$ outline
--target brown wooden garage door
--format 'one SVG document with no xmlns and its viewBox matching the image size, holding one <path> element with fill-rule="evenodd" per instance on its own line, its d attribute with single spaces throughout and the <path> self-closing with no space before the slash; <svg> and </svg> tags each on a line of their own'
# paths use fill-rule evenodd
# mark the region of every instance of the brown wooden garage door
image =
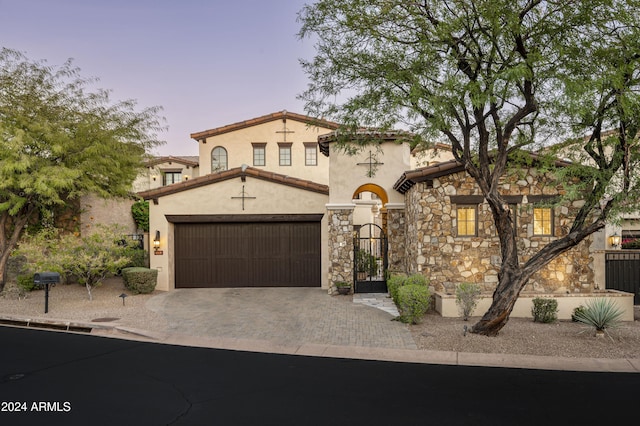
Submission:
<svg viewBox="0 0 640 426">
<path fill-rule="evenodd" d="M 276 222 L 244 223 L 176 223 L 175 228 L 175 268 L 176 288 L 217 287 L 319 287 L 321 283 L 321 233 L 320 222 Z"/>
</svg>

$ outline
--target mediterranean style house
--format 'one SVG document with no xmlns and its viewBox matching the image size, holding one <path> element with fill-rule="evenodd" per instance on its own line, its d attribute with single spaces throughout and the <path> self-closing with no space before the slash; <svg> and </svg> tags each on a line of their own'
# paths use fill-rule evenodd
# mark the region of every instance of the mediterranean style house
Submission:
<svg viewBox="0 0 640 426">
<path fill-rule="evenodd" d="M 355 153 L 346 153 L 337 142 L 339 124 L 284 111 L 192 134 L 199 147 L 198 160 L 180 157 L 159 158 L 145 178 L 146 187 L 137 194 L 150 202 L 150 234 L 154 247 L 150 254 L 150 267 L 158 269 L 158 290 L 203 287 L 317 286 L 334 294 L 337 281 L 353 283 L 355 292 L 385 291 L 384 278 L 389 271 L 426 274 L 437 291 L 450 291 L 460 282 L 477 282 L 487 291 L 495 287 L 500 260 L 498 241 L 489 209 L 475 183 L 444 145 L 425 152 L 413 152 L 401 132 L 384 134 L 362 133 L 376 142 Z M 522 256 L 528 256 L 542 245 L 565 234 L 578 205 L 547 207 L 542 203 L 561 189 L 548 185 L 545 176 L 532 169 L 521 169 L 519 173 L 505 177 L 501 187 L 515 214 Z M 604 286 L 604 258 L 597 255 L 611 248 L 606 230 L 596 234 L 562 256 L 532 278 L 527 290 L 548 293 L 587 293 Z M 174 183 L 159 180 L 170 173 Z"/>
</svg>

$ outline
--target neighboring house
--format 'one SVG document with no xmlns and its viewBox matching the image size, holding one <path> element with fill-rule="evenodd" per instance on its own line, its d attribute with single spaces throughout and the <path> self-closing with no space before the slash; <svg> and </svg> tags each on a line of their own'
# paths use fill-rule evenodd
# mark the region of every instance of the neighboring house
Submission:
<svg viewBox="0 0 640 426">
<path fill-rule="evenodd" d="M 192 287 L 299 286 L 322 287 L 333 293 L 337 281 L 356 282 L 356 291 L 382 291 L 386 271 L 420 272 L 428 276 L 436 289 L 451 290 L 455 284 L 468 281 L 481 283 L 487 291 L 496 286 L 500 252 L 491 214 L 472 178 L 453 159 L 447 145 L 437 145 L 437 150 L 412 152 L 402 133 L 361 134 L 378 142 L 354 155 L 347 155 L 336 143 L 337 124 L 284 111 L 193 134 L 199 146 L 199 176 L 171 185 L 152 188 L 138 193 L 150 202 L 151 239 L 158 237 L 158 248 L 151 253 L 150 266 L 159 270 L 158 290 Z M 545 208 L 534 204 L 556 194 L 559 188 L 546 186 L 543 176 L 532 170 L 520 170 L 520 175 L 505 178 L 502 189 L 515 211 L 522 256 L 526 257 L 546 243 L 566 233 L 576 206 Z M 598 270 L 590 252 L 606 246 L 603 231 L 553 261 L 549 266 L 535 275 L 527 289 L 542 292 L 590 292 L 597 286 Z"/>
<path fill-rule="evenodd" d="M 140 192 L 182 182 L 199 176 L 199 156 L 163 156 L 161 157 L 154 157 L 146 162 L 146 167 L 144 172 L 140 174 L 133 184 L 133 192 Z"/>
<path fill-rule="evenodd" d="M 79 209 L 80 231 L 82 235 L 90 234 L 94 228 L 96 224 L 110 225 L 114 224 L 121 225 L 127 234 L 138 236 L 142 231 L 138 230 L 131 213 L 131 207 L 137 198 L 133 193 L 152 189 L 185 181 L 199 176 L 199 165 L 197 156 L 170 156 L 166 157 L 154 157 L 146 162 L 145 169 L 132 184 L 132 197 L 125 198 L 104 199 L 90 194 L 80 198 Z"/>
</svg>

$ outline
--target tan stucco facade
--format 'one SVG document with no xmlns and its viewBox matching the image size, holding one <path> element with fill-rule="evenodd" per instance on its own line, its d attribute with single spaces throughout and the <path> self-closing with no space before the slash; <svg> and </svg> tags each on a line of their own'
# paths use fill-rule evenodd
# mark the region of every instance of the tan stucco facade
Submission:
<svg viewBox="0 0 640 426">
<path fill-rule="evenodd" d="M 139 192 L 159 188 L 168 184 L 173 184 L 175 179 L 178 182 L 184 182 L 200 176 L 199 161 L 197 157 L 178 157 L 171 156 L 167 157 L 157 157 L 147 162 L 147 166 L 137 177 L 133 184 L 133 192 Z M 174 174 L 171 179 L 167 179 L 166 173 Z"/>
<path fill-rule="evenodd" d="M 225 148 L 227 155 L 227 170 L 245 165 L 281 174 L 305 179 L 322 184 L 327 184 L 329 179 L 329 161 L 317 149 L 317 142 L 318 136 L 332 131 L 334 127 L 315 126 L 309 124 L 309 119 L 305 120 L 299 116 L 291 113 L 282 112 L 268 116 L 192 135 L 198 142 L 201 175 L 212 173 L 212 151 L 218 147 Z M 265 144 L 265 158 L 264 165 L 258 165 L 253 162 L 253 154 L 254 144 Z M 291 156 L 291 165 L 280 165 L 280 147 L 290 144 Z M 305 158 L 306 147 L 313 147 L 315 151 L 316 165 L 307 165 Z"/>
<path fill-rule="evenodd" d="M 175 288 L 174 225 L 167 220 L 166 215 L 239 215 L 292 214 L 324 214 L 328 195 L 246 175 L 244 183 L 239 175 L 238 176 L 230 179 L 192 188 L 187 183 L 182 191 L 158 197 L 150 202 L 150 233 L 153 238 L 156 231 L 160 231 L 160 246 L 161 254 L 150 253 L 150 267 L 158 270 L 158 290 L 171 290 Z M 323 217 L 321 225 L 322 232 L 321 241 L 321 266 L 324 277 L 328 273 L 327 232 L 326 217 Z M 244 208 L 242 198 L 231 198 L 242 196 L 243 188 L 245 193 Z M 199 183 L 194 179 L 193 184 Z"/>
</svg>

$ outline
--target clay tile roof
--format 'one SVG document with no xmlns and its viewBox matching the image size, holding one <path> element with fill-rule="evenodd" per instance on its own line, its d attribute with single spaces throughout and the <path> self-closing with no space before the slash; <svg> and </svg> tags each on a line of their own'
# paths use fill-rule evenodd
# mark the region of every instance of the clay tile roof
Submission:
<svg viewBox="0 0 640 426">
<path fill-rule="evenodd" d="M 175 162 L 181 164 L 192 166 L 199 166 L 199 156 L 160 156 L 158 157 L 154 157 L 146 161 L 145 166 L 150 167 L 159 164 L 169 162 Z"/>
<path fill-rule="evenodd" d="M 451 160 L 433 165 L 404 172 L 396 182 L 393 187 L 397 191 L 404 194 L 417 183 L 433 180 L 435 178 L 463 171 L 465 170 L 464 165 L 456 160 Z M 554 167 L 566 167 L 572 163 L 562 160 L 553 160 Z M 535 161 L 543 160 L 543 156 L 536 153 L 526 153 Z"/>
<path fill-rule="evenodd" d="M 413 136 L 411 133 L 404 131 L 379 131 L 368 129 L 363 129 L 358 131 L 354 134 L 348 136 L 354 139 L 364 140 L 367 139 L 377 142 L 394 141 L 401 141 L 405 139 L 409 139 Z M 318 143 L 322 154 L 328 157 L 329 155 L 329 144 L 335 142 L 342 136 L 347 136 L 344 134 L 340 134 L 339 130 L 334 131 L 323 135 L 318 136 Z"/>
<path fill-rule="evenodd" d="M 298 121 L 310 125 L 332 129 L 336 129 L 340 126 L 338 124 L 327 120 L 314 118 L 304 115 L 294 113 L 285 110 L 278 112 L 269 114 L 259 117 L 199 132 L 193 133 L 189 136 L 194 140 L 199 141 L 206 138 L 238 130 L 277 120 L 288 119 Z"/>
<path fill-rule="evenodd" d="M 251 167 L 246 167 L 244 171 L 242 167 L 238 167 L 232 169 L 214 173 L 191 179 L 190 180 L 145 191 L 139 192 L 138 195 L 146 200 L 153 199 L 208 185 L 235 178 L 245 176 L 272 182 L 327 195 L 329 194 L 329 186 L 310 181 L 274 173 Z"/>
<path fill-rule="evenodd" d="M 404 172 L 394 185 L 393 188 L 403 194 L 405 193 L 418 182 L 422 182 L 434 179 L 434 178 L 458 172 L 465 170 L 464 165 L 456 160 L 452 160 L 429 166 Z"/>
</svg>

